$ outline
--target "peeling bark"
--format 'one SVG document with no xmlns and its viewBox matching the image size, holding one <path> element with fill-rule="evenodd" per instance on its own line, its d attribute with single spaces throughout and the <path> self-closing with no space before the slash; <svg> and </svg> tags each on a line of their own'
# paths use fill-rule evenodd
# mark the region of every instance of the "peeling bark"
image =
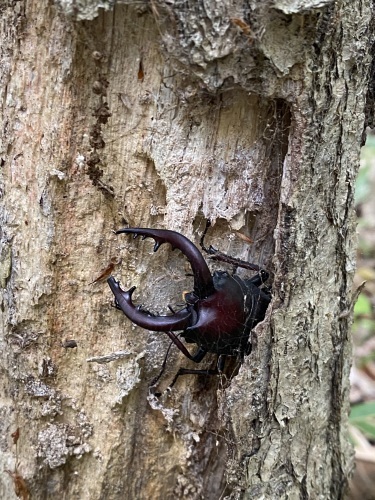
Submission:
<svg viewBox="0 0 375 500">
<path fill-rule="evenodd" d="M 2 8 L 0 81 L 2 97 L 0 280 L 2 291 L 1 314 L 1 452 L 0 497 L 47 498 L 113 499 L 174 498 L 194 499 L 241 498 L 343 498 L 352 465 L 347 426 L 350 355 L 351 286 L 355 265 L 354 185 L 365 124 L 371 123 L 374 19 L 371 1 L 285 0 L 236 2 L 222 1 L 120 3 L 28 1 L 6 3 Z M 240 368 L 233 359 L 222 378 L 181 377 L 172 391 L 164 391 L 180 366 L 192 366 L 173 348 L 160 384 L 161 398 L 149 393 L 148 384 L 159 372 L 168 344 L 166 336 L 138 329 L 110 305 L 112 296 L 105 282 L 92 283 L 108 265 L 125 286 L 137 285 L 137 301 L 161 313 L 181 302 L 181 292 L 192 288 L 188 265 L 180 254 L 163 247 L 154 255 L 151 244 L 112 234 L 125 225 L 176 229 L 198 244 L 207 217 L 213 222 L 208 243 L 236 257 L 256 262 L 272 273 L 273 300 L 264 321 L 252 334 L 252 351 Z M 208 356 L 202 367 L 211 367 L 216 358 Z M 251 245 L 236 235 L 237 231 L 251 239 Z"/>
</svg>

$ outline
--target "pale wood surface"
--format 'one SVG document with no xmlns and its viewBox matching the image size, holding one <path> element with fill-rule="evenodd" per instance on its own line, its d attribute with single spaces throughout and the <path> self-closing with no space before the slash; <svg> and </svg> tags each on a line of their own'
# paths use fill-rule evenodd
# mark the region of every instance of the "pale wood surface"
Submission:
<svg viewBox="0 0 375 500">
<path fill-rule="evenodd" d="M 1 470 L 18 471 L 34 498 L 97 499 L 342 498 L 351 464 L 351 450 L 347 442 L 348 380 L 351 350 L 349 338 L 351 285 L 355 263 L 354 185 L 365 118 L 365 102 L 371 58 L 371 3 L 366 1 L 272 2 L 251 1 L 244 11 L 234 2 L 197 1 L 188 7 L 153 1 L 149 4 L 119 5 L 105 12 L 94 1 L 71 10 L 71 4 L 28 0 L 3 6 L 0 80 L 3 116 L 1 162 L 1 363 Z M 137 300 L 153 310 L 166 313 L 168 304 L 181 303 L 181 293 L 190 288 L 189 267 L 181 255 L 163 247 L 154 255 L 151 243 L 112 234 L 112 230 L 128 225 L 176 229 L 198 243 L 207 216 L 213 221 L 207 242 L 232 255 L 259 263 L 272 272 L 274 301 L 253 338 L 253 350 L 228 388 L 221 388 L 221 381 L 182 377 L 171 392 L 158 399 L 148 395 L 148 384 L 159 371 L 168 343 L 167 337 L 136 328 L 111 306 L 112 295 L 105 283 L 89 285 L 114 258 L 123 258 L 113 273 L 126 287 L 137 285 Z M 160 386 L 164 390 L 180 366 L 191 366 L 174 348 Z M 0 473 L 0 498 L 15 498 L 12 476 Z M 16 450 L 11 435 L 18 427 L 21 431 Z M 86 362 L 99 356 L 109 356 L 109 363 Z M 239 230 L 254 242 L 249 245 L 234 233 Z M 65 340 L 75 340 L 78 348 L 63 348 Z M 90 174 L 88 165 L 97 156 L 100 161 Z M 208 355 L 205 367 L 215 361 Z"/>
</svg>

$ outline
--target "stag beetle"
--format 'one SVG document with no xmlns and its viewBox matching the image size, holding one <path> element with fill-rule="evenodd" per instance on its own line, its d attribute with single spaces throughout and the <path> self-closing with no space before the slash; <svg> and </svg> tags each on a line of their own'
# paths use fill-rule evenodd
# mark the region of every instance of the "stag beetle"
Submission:
<svg viewBox="0 0 375 500">
<path fill-rule="evenodd" d="M 231 275 L 224 271 L 215 271 L 212 275 L 200 251 L 191 241 L 181 234 L 174 231 L 146 228 L 126 228 L 118 230 L 116 234 L 133 234 L 134 239 L 141 235 L 143 240 L 149 237 L 155 239 L 154 252 L 164 243 L 170 243 L 173 250 L 177 248 L 184 254 L 190 263 L 194 279 L 193 291 L 185 294 L 185 308 L 166 316 L 157 316 L 133 304 L 132 299 L 135 286 L 126 291 L 121 288 L 118 281 L 111 275 L 106 281 L 115 297 L 115 303 L 132 322 L 144 329 L 166 333 L 179 350 L 189 359 L 197 363 L 201 362 L 207 352 L 215 353 L 220 357 L 216 370 L 193 370 L 180 368 L 170 387 L 174 385 L 179 375 L 193 373 L 216 374 L 224 368 L 225 356 L 243 356 L 250 353 L 249 333 L 263 319 L 271 298 L 268 288 L 262 286 L 269 276 L 267 272 L 256 265 L 232 258 L 212 247 L 206 248 L 203 242 L 209 222 L 200 241 L 202 249 L 211 255 L 213 259 L 226 262 L 257 271 L 256 275 L 249 279 L 242 279 L 235 275 Z M 181 331 L 180 336 L 188 343 L 198 344 L 198 351 L 192 355 L 174 332 Z M 153 383 L 160 378 L 165 366 L 165 358 L 162 371 Z"/>
</svg>

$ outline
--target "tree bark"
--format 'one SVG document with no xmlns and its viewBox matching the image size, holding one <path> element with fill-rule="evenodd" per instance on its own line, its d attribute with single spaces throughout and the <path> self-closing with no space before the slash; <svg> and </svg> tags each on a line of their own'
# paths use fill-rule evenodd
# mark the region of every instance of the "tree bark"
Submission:
<svg viewBox="0 0 375 500">
<path fill-rule="evenodd" d="M 285 0 L 236 2 L 222 1 L 119 3 L 112 8 L 109 2 L 9 2 L 2 7 L 0 76 L 3 108 L 1 163 L 1 381 L 1 454 L 0 497 L 90 499 L 344 498 L 353 456 L 347 435 L 349 375 L 351 359 L 350 330 L 355 249 L 354 185 L 364 133 L 372 111 L 373 5 L 371 1 Z M 111 262 L 125 289 L 137 285 L 136 301 L 156 312 L 167 313 L 169 304 L 175 307 L 192 284 L 184 256 L 164 246 L 154 255 L 151 244 L 111 232 L 127 225 L 177 230 L 198 244 L 207 218 L 213 222 L 206 241 L 230 255 L 257 263 L 271 272 L 273 299 L 263 322 L 251 333 L 252 351 L 240 367 L 234 359 L 222 377 L 181 376 L 172 390 L 166 390 L 179 367 L 197 368 L 174 348 L 158 386 L 160 398 L 149 391 L 150 381 L 159 373 L 169 342 L 166 336 L 137 328 L 111 305 L 112 295 L 105 283 L 90 284 Z M 199 367 L 208 368 L 216 362 L 211 354 Z M 212 269 L 225 267 L 210 262 Z"/>
</svg>

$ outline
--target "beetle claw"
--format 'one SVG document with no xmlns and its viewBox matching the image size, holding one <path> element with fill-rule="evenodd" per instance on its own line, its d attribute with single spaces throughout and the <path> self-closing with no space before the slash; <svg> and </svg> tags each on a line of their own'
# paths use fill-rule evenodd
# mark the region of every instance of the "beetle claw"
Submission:
<svg viewBox="0 0 375 500">
<path fill-rule="evenodd" d="M 112 276 L 107 281 L 107 282 L 111 289 L 119 306 L 125 315 L 134 323 L 143 328 L 155 331 L 162 331 L 167 332 L 183 330 L 191 325 L 191 320 L 192 312 L 190 308 L 186 307 L 175 313 L 167 316 L 155 316 L 147 311 L 143 310 L 141 306 L 134 306 L 132 299 L 132 295 L 136 287 L 134 286 L 126 291 L 121 288 L 118 281 Z"/>
<path fill-rule="evenodd" d="M 202 299 L 211 295 L 215 292 L 212 276 L 207 264 L 199 250 L 191 241 L 181 234 L 174 231 L 145 228 L 126 228 L 116 231 L 116 234 L 133 234 L 134 238 L 140 235 L 144 239 L 150 237 L 155 240 L 154 249 L 155 253 L 163 243 L 170 243 L 173 250 L 178 249 L 184 254 L 189 261 L 194 275 L 194 291 L 197 296 Z"/>
</svg>

